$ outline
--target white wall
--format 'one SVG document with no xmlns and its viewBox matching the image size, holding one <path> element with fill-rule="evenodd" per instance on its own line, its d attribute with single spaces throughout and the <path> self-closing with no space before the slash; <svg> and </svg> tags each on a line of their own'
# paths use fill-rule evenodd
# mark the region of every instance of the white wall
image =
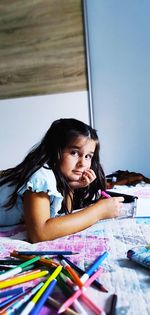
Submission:
<svg viewBox="0 0 150 315">
<path fill-rule="evenodd" d="M 43 137 L 53 120 L 61 118 L 77 118 L 89 124 L 89 119 L 88 98 L 87 91 L 83 91 L 81 92 L 76 92 L 52 95 L 37 96 L 3 100 L 0 100 L 0 169 L 4 169 L 13 166 L 21 161 L 32 146 L 36 143 Z"/>
<path fill-rule="evenodd" d="M 95 126 L 98 130 L 99 135 L 101 139 L 102 155 L 102 163 L 107 174 L 119 169 L 140 172 L 150 178 L 150 164 L 149 160 L 150 154 L 150 143 L 149 139 L 150 131 L 150 35 L 150 0 L 85 0 L 87 7 L 87 13 L 89 36 L 89 50 L 91 65 L 91 73 L 93 104 L 94 118 Z"/>
</svg>

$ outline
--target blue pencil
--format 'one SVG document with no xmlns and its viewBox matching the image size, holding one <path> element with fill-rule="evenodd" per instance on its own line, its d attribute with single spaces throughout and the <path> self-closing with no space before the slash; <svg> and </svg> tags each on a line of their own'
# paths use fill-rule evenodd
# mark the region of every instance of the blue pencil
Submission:
<svg viewBox="0 0 150 315">
<path fill-rule="evenodd" d="M 23 287 L 19 287 L 17 288 L 11 289 L 3 291 L 3 293 L 1 290 L 0 294 L 0 298 L 5 297 L 11 296 L 17 294 L 24 292 L 24 291 Z"/>
<path fill-rule="evenodd" d="M 75 252 L 67 250 L 66 251 L 64 250 L 60 251 L 62 250 L 53 250 L 51 251 L 17 251 L 18 254 L 25 255 L 36 255 L 34 256 L 39 255 L 43 256 L 48 255 L 60 255 L 58 254 L 67 255 L 71 255 L 78 254 L 78 252 Z"/>
<path fill-rule="evenodd" d="M 11 315 L 15 314 L 16 311 L 34 295 L 43 285 L 43 282 L 40 282 L 39 284 L 34 287 L 20 298 L 21 299 L 17 299 L 17 301 L 11 305 L 11 306 L 7 308 L 6 313 L 5 315 Z"/>
<path fill-rule="evenodd" d="M 25 293 L 29 291 L 29 288 L 28 288 L 22 292 L 18 294 L 16 294 L 6 299 L 2 302 L 0 304 L 0 308 L 2 308 L 8 304 L 14 301 L 25 294 Z"/>
<path fill-rule="evenodd" d="M 32 311 L 35 306 L 36 302 L 37 304 L 39 300 L 47 289 L 52 281 L 53 280 L 56 278 L 61 271 L 62 270 L 62 266 L 58 266 L 54 271 L 49 277 L 40 289 L 29 302 L 25 307 L 21 313 L 19 314 L 22 315 L 27 315 Z"/>
<path fill-rule="evenodd" d="M 67 262 L 68 262 L 69 265 L 73 268 L 81 275 L 82 275 L 86 272 L 84 270 L 80 268 L 75 264 L 67 258 L 62 255 L 58 255 L 58 257 L 61 261 L 63 259 Z M 108 291 L 99 281 L 95 280 L 94 282 L 93 280 L 93 286 L 94 286 L 99 289 L 103 292 L 108 292 Z"/>
<path fill-rule="evenodd" d="M 97 259 L 86 269 L 84 274 L 80 277 L 80 279 L 83 284 L 88 280 L 90 276 L 92 276 L 95 271 L 100 267 L 104 259 L 108 256 L 108 252 L 104 252 L 104 253 L 97 257 Z"/>
<path fill-rule="evenodd" d="M 87 268 L 85 272 L 81 278 L 81 281 L 85 282 L 101 265 L 104 259 L 108 256 L 108 252 L 104 252 L 104 253 L 97 257 L 97 259 Z"/>
<path fill-rule="evenodd" d="M 52 293 L 57 282 L 57 279 L 53 279 L 50 283 L 46 290 L 44 292 L 41 297 L 35 305 L 33 309 L 30 314 L 31 315 L 35 315 L 39 314 L 40 311 L 42 307 L 47 299 Z"/>
</svg>

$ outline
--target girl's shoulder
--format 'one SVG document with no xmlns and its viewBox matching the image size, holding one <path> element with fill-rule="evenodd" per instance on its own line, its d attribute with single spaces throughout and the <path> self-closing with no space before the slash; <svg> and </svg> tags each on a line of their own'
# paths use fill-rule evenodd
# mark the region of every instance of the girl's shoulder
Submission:
<svg viewBox="0 0 150 315">
<path fill-rule="evenodd" d="M 46 192 L 50 195 L 53 194 L 59 196 L 60 196 L 60 194 L 57 190 L 56 183 L 56 179 L 53 171 L 45 166 L 42 167 L 34 173 L 32 175 L 24 185 L 19 189 L 18 193 L 22 195 L 26 190 L 31 190 L 34 192 Z"/>
<path fill-rule="evenodd" d="M 50 184 L 56 186 L 56 179 L 53 171 L 46 166 L 43 166 L 34 173 L 33 174 L 30 178 L 29 180 L 30 180 L 34 181 L 38 183 L 38 182 L 42 183 L 43 181 L 43 183 L 47 182 L 48 183 L 52 183 Z"/>
</svg>

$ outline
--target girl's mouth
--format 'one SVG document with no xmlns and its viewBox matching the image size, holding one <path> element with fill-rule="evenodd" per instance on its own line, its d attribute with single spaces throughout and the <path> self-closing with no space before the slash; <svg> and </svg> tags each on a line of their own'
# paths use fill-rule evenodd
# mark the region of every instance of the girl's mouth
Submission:
<svg viewBox="0 0 150 315">
<path fill-rule="evenodd" d="M 75 170 L 72 172 L 77 175 L 82 176 L 82 174 L 83 172 Z"/>
</svg>

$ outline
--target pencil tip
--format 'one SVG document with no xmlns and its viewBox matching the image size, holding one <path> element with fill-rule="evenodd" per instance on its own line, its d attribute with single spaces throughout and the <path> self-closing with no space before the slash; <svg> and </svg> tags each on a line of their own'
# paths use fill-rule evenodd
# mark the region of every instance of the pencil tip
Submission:
<svg viewBox="0 0 150 315">
<path fill-rule="evenodd" d="M 72 252 L 72 255 L 79 254 L 79 252 Z M 69 254 L 68 256 L 70 256 Z"/>
<path fill-rule="evenodd" d="M 104 288 L 106 287 L 101 286 L 100 289 L 100 291 L 107 293 L 109 292 L 108 289 Z"/>
<path fill-rule="evenodd" d="M 59 314 L 65 311 L 66 310 L 62 307 L 61 306 L 57 312 Z"/>
</svg>

